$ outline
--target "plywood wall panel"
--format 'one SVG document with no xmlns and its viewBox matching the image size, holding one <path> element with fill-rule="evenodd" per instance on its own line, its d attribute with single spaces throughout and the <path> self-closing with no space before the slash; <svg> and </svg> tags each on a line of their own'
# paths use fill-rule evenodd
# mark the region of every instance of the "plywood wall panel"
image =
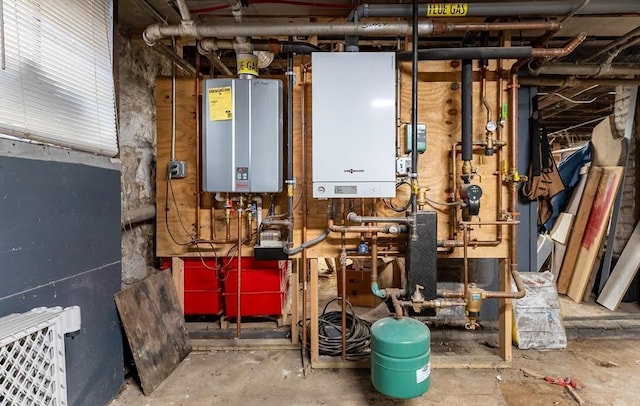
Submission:
<svg viewBox="0 0 640 406">
<path fill-rule="evenodd" d="M 427 122 L 427 151 L 419 156 L 419 186 L 429 188 L 427 198 L 444 203 L 451 199 L 460 183 L 459 175 L 454 182 L 451 176 L 451 149 L 461 138 L 459 69 L 447 61 L 420 62 L 418 102 L 418 122 Z M 295 214 L 294 243 L 301 244 L 303 231 L 303 201 L 306 197 L 307 239 L 314 238 L 326 228 L 328 200 L 312 199 L 311 117 L 312 112 L 311 99 L 312 85 L 311 68 L 304 72 L 296 66 L 296 83 L 293 90 L 294 94 L 293 128 L 294 132 L 294 173 L 297 184 L 294 192 Z M 195 114 L 195 87 L 193 79 L 179 79 L 178 84 L 178 126 L 176 147 L 178 159 L 186 160 L 189 169 L 187 179 L 172 181 L 182 224 L 170 200 L 168 216 L 170 229 L 179 243 L 189 239 L 182 226 L 195 233 L 196 189 L 195 178 L 196 137 Z M 170 107 L 171 82 L 169 78 L 160 78 L 157 86 L 158 152 L 157 202 L 158 206 L 157 237 L 158 256 L 197 255 L 195 247 L 175 244 L 167 232 L 164 220 L 164 205 L 166 182 L 164 176 L 170 155 L 171 116 Z M 487 158 L 479 148 L 474 155 L 473 162 L 478 174 L 473 181 L 483 188 L 480 216 L 473 221 L 495 221 L 498 217 L 497 189 L 502 188 L 502 210 L 508 210 L 508 188 L 502 184 L 498 154 Z M 404 127 L 411 119 L 411 74 L 409 62 L 400 65 L 400 112 L 398 132 L 399 150 L 404 153 Z M 449 239 L 456 230 L 452 212 L 457 210 L 457 220 L 460 220 L 460 209 L 431 204 L 424 209 L 438 211 L 438 239 Z M 480 91 L 479 72 L 474 74 L 474 116 L 474 142 L 484 139 L 487 113 L 480 103 Z M 339 233 L 333 233 L 326 241 L 307 250 L 308 257 L 338 257 L 342 241 Z M 507 257 L 509 229 L 503 225 L 503 242 L 498 246 L 469 249 L 470 257 Z M 200 236 L 205 239 L 212 239 L 210 197 L 205 194 L 202 199 L 200 213 Z M 472 240 L 496 240 L 497 226 L 474 226 L 471 235 Z M 488 81 L 486 97 L 493 110 L 493 119 L 497 120 L 499 108 L 496 81 Z M 223 209 L 219 202 L 215 210 L 215 238 L 220 241 L 226 237 Z M 403 250 L 403 242 L 380 235 L 381 251 L 399 252 Z M 409 197 L 409 186 L 401 186 L 393 203 L 401 207 Z M 383 216 L 404 216 L 389 210 L 379 199 L 374 206 L 377 214 Z M 277 196 L 276 213 L 284 213 L 287 209 L 286 185 L 285 191 Z M 354 249 L 360 238 L 359 234 L 348 234 L 346 240 L 348 249 Z M 215 243 L 216 255 L 224 255 L 234 244 Z M 231 222 L 231 239 L 236 238 L 237 222 L 234 216 Z M 365 215 L 372 214 L 374 201 L 365 201 Z M 344 151 L 336 144 L 335 154 L 352 153 L 366 153 L 365 145 L 362 152 Z M 356 212 L 361 213 L 361 199 L 354 199 L 353 204 Z M 206 255 L 214 255 L 210 245 L 200 244 Z M 462 257 L 462 250 L 458 249 L 448 256 Z M 307 177 L 302 175 L 304 139 L 304 164 L 307 169 Z M 265 215 L 269 200 L 268 196 L 263 196 Z M 253 241 L 242 251 L 249 255 Z M 490 71 L 488 77 L 495 79 L 496 71 Z M 315 158 L 331 161 L 332 156 Z M 461 241 L 461 232 L 452 236 Z M 459 158 L 456 173 L 460 174 Z M 505 127 L 504 139 L 509 132 Z M 508 156 L 506 147 L 503 156 Z"/>
</svg>

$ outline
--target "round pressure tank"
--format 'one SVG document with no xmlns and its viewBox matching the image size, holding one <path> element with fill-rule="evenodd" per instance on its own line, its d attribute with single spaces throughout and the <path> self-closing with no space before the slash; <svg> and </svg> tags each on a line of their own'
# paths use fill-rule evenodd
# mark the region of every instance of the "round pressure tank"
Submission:
<svg viewBox="0 0 640 406">
<path fill-rule="evenodd" d="M 430 388 L 430 331 L 425 324 L 412 318 L 404 317 L 398 320 L 392 317 L 388 317 L 379 320 L 372 325 L 371 332 L 371 377 L 374 387 L 383 394 L 392 398 L 405 399 L 421 396 Z"/>
</svg>

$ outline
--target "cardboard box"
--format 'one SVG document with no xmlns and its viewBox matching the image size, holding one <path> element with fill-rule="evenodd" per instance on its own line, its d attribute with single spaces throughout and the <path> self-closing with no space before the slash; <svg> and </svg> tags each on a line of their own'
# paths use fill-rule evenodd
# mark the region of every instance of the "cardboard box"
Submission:
<svg viewBox="0 0 640 406">
<path fill-rule="evenodd" d="M 370 271 L 362 269 L 358 270 L 351 270 L 347 269 L 346 276 L 346 298 L 353 306 L 368 307 L 374 307 L 380 303 L 382 299 L 378 298 L 371 293 L 370 284 Z M 337 293 L 340 297 L 342 293 L 342 271 L 339 269 L 337 273 Z"/>
</svg>

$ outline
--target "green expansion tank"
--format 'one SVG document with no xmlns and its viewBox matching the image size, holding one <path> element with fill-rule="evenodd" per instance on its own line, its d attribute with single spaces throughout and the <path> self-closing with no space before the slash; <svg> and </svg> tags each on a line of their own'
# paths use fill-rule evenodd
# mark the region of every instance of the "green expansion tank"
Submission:
<svg viewBox="0 0 640 406">
<path fill-rule="evenodd" d="M 371 377 L 374 387 L 383 394 L 393 398 L 406 399 L 420 396 L 428 390 L 430 385 L 430 331 L 425 324 L 412 318 L 404 317 L 399 320 L 392 317 L 388 317 L 379 320 L 372 325 L 371 332 Z"/>
</svg>

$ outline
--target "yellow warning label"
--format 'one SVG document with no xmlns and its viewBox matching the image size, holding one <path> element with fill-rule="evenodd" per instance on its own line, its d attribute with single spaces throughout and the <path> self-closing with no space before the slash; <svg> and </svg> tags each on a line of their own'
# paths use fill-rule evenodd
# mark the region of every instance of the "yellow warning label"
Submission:
<svg viewBox="0 0 640 406">
<path fill-rule="evenodd" d="M 209 116 L 211 121 L 228 120 L 233 119 L 233 111 L 231 87 L 229 85 L 224 87 L 217 87 L 208 89 Z"/>
<path fill-rule="evenodd" d="M 258 76 L 258 65 L 256 56 L 252 54 L 242 55 L 237 57 L 237 74 L 249 74 L 254 76 Z"/>
<path fill-rule="evenodd" d="M 426 17 L 462 17 L 467 15 L 468 9 L 468 3 L 449 3 L 445 4 L 441 3 L 434 3 L 430 4 L 426 4 Z"/>
</svg>

